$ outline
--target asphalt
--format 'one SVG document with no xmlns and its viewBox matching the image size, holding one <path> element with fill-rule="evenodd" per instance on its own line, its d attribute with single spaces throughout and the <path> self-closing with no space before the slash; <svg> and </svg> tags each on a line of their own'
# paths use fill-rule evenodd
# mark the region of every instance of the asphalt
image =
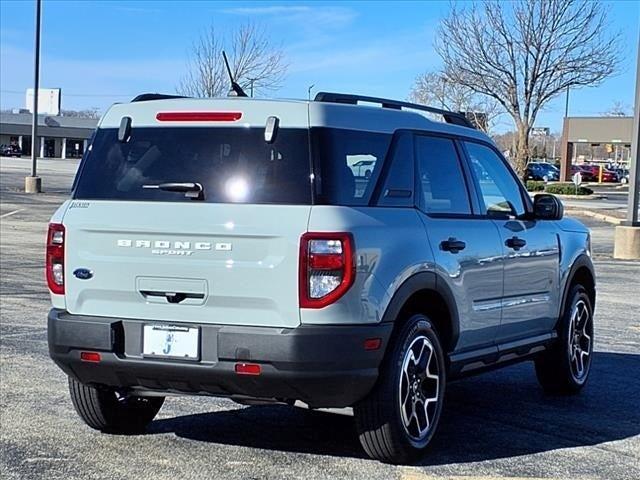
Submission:
<svg viewBox="0 0 640 480">
<path fill-rule="evenodd" d="M 78 420 L 68 396 L 65 375 L 49 360 L 46 339 L 46 315 L 50 305 L 43 277 L 43 249 L 47 220 L 66 196 L 77 164 L 69 161 L 42 161 L 40 167 L 45 193 L 31 196 L 20 192 L 29 168 L 28 160 L 0 159 L 0 477 L 4 479 L 188 479 L 207 478 L 224 480 L 303 479 L 382 479 L 473 478 L 640 479 L 640 263 L 612 260 L 613 226 L 585 218 L 592 231 L 598 282 L 598 301 L 596 313 L 596 350 L 590 382 L 579 396 L 567 398 L 544 395 L 537 384 L 530 362 L 449 384 L 444 413 L 437 437 L 421 462 L 411 466 L 389 466 L 367 459 L 359 445 L 350 416 L 279 406 L 242 407 L 227 400 L 199 397 L 171 397 L 144 435 L 123 436 L 95 433 Z"/>
</svg>

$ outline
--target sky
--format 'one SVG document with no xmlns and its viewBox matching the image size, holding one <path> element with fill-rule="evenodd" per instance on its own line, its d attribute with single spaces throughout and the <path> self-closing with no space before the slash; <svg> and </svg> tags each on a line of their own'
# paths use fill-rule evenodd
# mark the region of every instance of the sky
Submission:
<svg viewBox="0 0 640 480">
<path fill-rule="evenodd" d="M 433 46 L 439 21 L 449 12 L 449 1 L 411 2 L 320 2 L 277 2 L 105 1 L 83 1 L 43 0 L 40 88 L 62 88 L 62 109 L 76 110 L 95 107 L 102 112 L 112 103 L 127 101 L 142 92 L 174 93 L 185 68 L 190 47 L 205 28 L 231 29 L 249 19 L 265 28 L 272 43 L 284 49 L 289 68 L 283 87 L 273 95 L 283 98 L 306 98 L 309 86 L 314 85 L 313 91 L 338 91 L 406 100 L 417 74 L 441 67 L 441 61 Z M 633 103 L 640 20 L 640 0 L 619 0 L 607 3 L 610 29 L 622 32 L 623 59 L 621 71 L 599 86 L 572 91 L 570 98 L 570 116 L 602 115 L 614 102 L 622 102 L 630 111 Z M 25 90 L 33 85 L 34 1 L 0 0 L 0 108 L 24 108 Z M 562 96 L 550 103 L 539 116 L 536 125 L 560 132 L 565 100 Z M 506 116 L 497 127 L 498 132 L 513 128 Z"/>
</svg>

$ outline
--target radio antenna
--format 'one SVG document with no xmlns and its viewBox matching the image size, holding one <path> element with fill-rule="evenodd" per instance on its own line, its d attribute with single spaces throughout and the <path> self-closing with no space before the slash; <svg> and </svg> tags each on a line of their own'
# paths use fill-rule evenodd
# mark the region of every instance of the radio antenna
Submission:
<svg viewBox="0 0 640 480">
<path fill-rule="evenodd" d="M 228 75 L 230 79 L 231 85 L 231 91 L 229 92 L 229 96 L 247 97 L 247 95 L 239 84 L 236 83 L 233 77 L 225 51 L 223 49 L 222 53 Z"/>
</svg>

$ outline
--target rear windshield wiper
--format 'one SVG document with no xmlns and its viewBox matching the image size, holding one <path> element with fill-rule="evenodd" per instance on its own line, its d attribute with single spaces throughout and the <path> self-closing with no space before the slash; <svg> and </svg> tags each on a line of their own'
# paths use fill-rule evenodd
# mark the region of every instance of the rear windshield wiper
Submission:
<svg viewBox="0 0 640 480">
<path fill-rule="evenodd" d="M 143 185 L 142 189 L 157 189 L 174 192 L 184 192 L 186 198 L 189 198 L 199 200 L 204 200 L 204 191 L 202 186 L 200 183 L 184 182 L 168 182 L 155 185 Z"/>
</svg>

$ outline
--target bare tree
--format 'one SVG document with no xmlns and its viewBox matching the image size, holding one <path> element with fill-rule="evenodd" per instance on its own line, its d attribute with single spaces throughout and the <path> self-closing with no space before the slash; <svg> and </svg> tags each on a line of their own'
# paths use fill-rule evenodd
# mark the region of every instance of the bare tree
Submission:
<svg viewBox="0 0 640 480">
<path fill-rule="evenodd" d="M 481 129 L 488 133 L 493 127 L 498 117 L 502 113 L 500 105 L 493 98 L 479 94 L 464 85 L 450 81 L 444 73 L 432 71 L 418 75 L 415 81 L 409 96 L 412 102 L 427 105 L 452 111 L 463 112 Z"/>
<path fill-rule="evenodd" d="M 522 174 L 529 157 L 529 135 L 539 112 L 549 101 L 568 88 L 597 85 L 614 72 L 620 61 L 619 34 L 610 34 L 611 28 L 605 9 L 599 1 L 557 0 L 515 0 L 511 2 L 485 0 L 481 3 L 466 4 L 461 7 L 454 5 L 448 16 L 441 23 L 436 48 L 443 59 L 447 78 L 476 92 L 487 95 L 498 101 L 514 121 L 517 132 L 514 167 Z"/>
<path fill-rule="evenodd" d="M 187 65 L 187 71 L 176 88 L 179 94 L 200 97 L 213 97 L 226 95 L 231 87 L 222 56 L 223 49 L 228 54 L 235 81 L 247 92 L 260 94 L 280 88 L 288 67 L 281 49 L 270 44 L 266 31 L 252 23 L 245 23 L 233 32 L 221 32 L 211 26 L 193 43 Z"/>
<path fill-rule="evenodd" d="M 607 111 L 603 112 L 603 115 L 613 117 L 622 117 L 631 115 L 631 109 L 627 105 L 620 101 L 615 101 L 612 105 Z"/>
</svg>

